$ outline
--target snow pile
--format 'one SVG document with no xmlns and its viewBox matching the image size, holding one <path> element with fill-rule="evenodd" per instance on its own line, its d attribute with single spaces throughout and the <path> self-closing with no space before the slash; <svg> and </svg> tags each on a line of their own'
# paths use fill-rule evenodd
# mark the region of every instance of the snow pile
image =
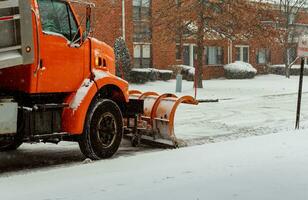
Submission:
<svg viewBox="0 0 308 200">
<path fill-rule="evenodd" d="M 235 63 L 232 63 L 224 66 L 225 74 L 226 78 L 231 79 L 247 79 L 254 78 L 257 73 L 257 71 L 251 64 L 240 61 L 236 61 Z"/>
<path fill-rule="evenodd" d="M 148 73 L 152 72 L 151 68 L 134 68 L 130 71 L 137 72 L 141 72 Z"/>
<path fill-rule="evenodd" d="M 232 63 L 224 66 L 224 69 L 228 71 L 235 72 L 233 73 L 244 72 L 250 72 L 257 73 L 257 71 L 251 64 L 240 61 L 236 61 L 235 63 Z"/>
<path fill-rule="evenodd" d="M 164 70 L 156 69 L 152 68 L 151 71 L 161 73 L 173 74 L 173 71 L 169 70 Z"/>
<path fill-rule="evenodd" d="M 149 73 L 153 72 L 162 73 L 167 73 L 171 74 L 174 73 L 170 70 L 162 70 L 151 68 L 133 68 L 132 71 L 137 72 L 142 72 Z"/>
<path fill-rule="evenodd" d="M 184 65 L 178 65 L 178 67 L 182 68 L 182 70 L 186 71 L 190 74 L 195 75 L 195 68 L 190 66 Z"/>
</svg>

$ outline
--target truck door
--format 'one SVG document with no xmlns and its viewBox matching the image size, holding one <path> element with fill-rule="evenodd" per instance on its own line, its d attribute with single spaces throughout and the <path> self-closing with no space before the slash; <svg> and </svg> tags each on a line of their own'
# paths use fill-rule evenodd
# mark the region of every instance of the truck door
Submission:
<svg viewBox="0 0 308 200">
<path fill-rule="evenodd" d="M 58 0 L 37 0 L 40 13 L 40 20 L 42 32 L 39 39 L 40 47 L 40 68 L 38 72 L 38 86 L 37 93 L 46 93 L 69 92 L 75 91 L 80 85 L 83 80 L 83 76 L 85 49 L 80 43 L 81 39 L 81 34 L 78 28 L 78 24 L 69 4 L 67 2 Z"/>
</svg>

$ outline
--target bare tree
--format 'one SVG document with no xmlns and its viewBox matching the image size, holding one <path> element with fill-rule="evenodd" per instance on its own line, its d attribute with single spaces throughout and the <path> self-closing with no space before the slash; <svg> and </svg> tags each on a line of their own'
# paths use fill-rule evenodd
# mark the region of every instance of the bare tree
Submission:
<svg viewBox="0 0 308 200">
<path fill-rule="evenodd" d="M 279 0 L 279 11 L 280 13 L 278 21 L 280 30 L 280 34 L 279 40 L 283 47 L 284 60 L 285 68 L 285 73 L 286 77 L 290 78 L 290 70 L 296 60 L 296 50 L 295 50 L 297 46 L 296 43 L 300 34 L 300 33 L 297 28 L 296 23 L 303 8 L 308 6 L 308 1 L 306 0 Z"/>
<path fill-rule="evenodd" d="M 262 16 L 259 11 L 264 9 L 265 5 L 247 0 L 166 0 L 162 1 L 156 1 L 160 6 L 153 15 L 156 26 L 167 26 L 161 29 L 161 32 L 168 36 L 173 35 L 172 40 L 175 38 L 180 45 L 180 51 L 182 52 L 183 39 L 192 38 L 197 42 L 197 61 L 196 68 L 197 88 L 203 88 L 202 82 L 203 78 L 203 56 L 205 41 L 208 35 L 215 35 L 215 38 L 236 40 L 237 39 L 248 39 L 264 33 L 268 30 L 262 23 Z M 174 26 L 170 26 L 170 24 L 175 24 Z M 164 38 L 171 38 L 169 37 L 161 37 Z"/>
</svg>

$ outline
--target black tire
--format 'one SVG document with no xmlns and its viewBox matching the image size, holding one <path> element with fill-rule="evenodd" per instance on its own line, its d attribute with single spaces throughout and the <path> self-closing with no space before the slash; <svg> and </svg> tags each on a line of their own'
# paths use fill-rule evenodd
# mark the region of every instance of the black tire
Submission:
<svg viewBox="0 0 308 200">
<path fill-rule="evenodd" d="M 123 135 L 123 119 L 121 111 L 117 104 L 110 100 L 103 99 L 99 99 L 92 103 L 88 111 L 86 119 L 85 124 L 84 132 L 79 142 L 80 149 L 83 154 L 88 158 L 95 160 L 104 159 L 112 157 L 117 151 L 121 143 Z"/>
<path fill-rule="evenodd" d="M 12 137 L 2 138 L 0 138 L 0 152 L 14 151 L 18 149 L 23 143 L 24 132 L 24 128 L 23 117 L 22 112 L 18 112 L 18 130 L 16 135 Z"/>
<path fill-rule="evenodd" d="M 138 135 L 133 135 L 133 137 L 131 139 L 131 145 L 134 147 L 139 147 L 141 143 L 141 137 Z"/>
<path fill-rule="evenodd" d="M 0 139 L 0 152 L 4 152 L 17 150 L 22 144 L 23 142 L 21 138 L 20 140 L 18 136 L 13 137 L 15 138 L 3 140 Z"/>
</svg>

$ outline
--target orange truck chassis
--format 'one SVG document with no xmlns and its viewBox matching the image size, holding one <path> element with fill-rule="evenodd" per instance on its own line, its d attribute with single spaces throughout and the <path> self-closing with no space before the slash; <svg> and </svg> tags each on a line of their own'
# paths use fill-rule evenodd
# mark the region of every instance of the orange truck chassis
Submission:
<svg viewBox="0 0 308 200">
<path fill-rule="evenodd" d="M 17 149 L 24 142 L 36 143 L 41 142 L 57 143 L 61 141 L 71 141 L 78 142 L 82 152 L 87 158 L 98 159 L 108 158 L 115 154 L 120 145 L 123 135 L 131 139 L 133 145 L 136 146 L 143 142 L 159 146 L 175 147 L 180 144 L 174 133 L 174 119 L 176 108 L 180 103 L 197 104 L 196 100 L 189 96 L 178 98 L 172 94 L 160 95 L 154 92 L 129 91 L 129 86 L 127 82 L 115 76 L 115 56 L 112 48 L 103 42 L 91 37 L 91 10 L 95 4 L 74 0 L 2 0 L 0 4 L 0 151 L 9 151 Z M 84 18 L 79 19 L 73 9 L 74 2 L 85 6 L 86 14 Z M 81 22 L 85 22 L 84 27 Z"/>
</svg>

